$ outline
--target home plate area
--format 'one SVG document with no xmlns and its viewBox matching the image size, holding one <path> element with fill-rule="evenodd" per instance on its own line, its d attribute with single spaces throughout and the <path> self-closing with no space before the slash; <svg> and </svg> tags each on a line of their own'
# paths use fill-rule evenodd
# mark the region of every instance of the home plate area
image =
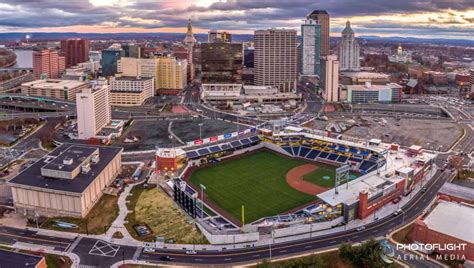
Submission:
<svg viewBox="0 0 474 268">
<path fill-rule="evenodd" d="M 106 242 L 100 241 L 96 241 L 96 242 L 90 251 L 89 254 L 94 255 L 96 255 L 108 257 L 115 257 L 120 247 L 121 246 L 111 244 Z"/>
</svg>

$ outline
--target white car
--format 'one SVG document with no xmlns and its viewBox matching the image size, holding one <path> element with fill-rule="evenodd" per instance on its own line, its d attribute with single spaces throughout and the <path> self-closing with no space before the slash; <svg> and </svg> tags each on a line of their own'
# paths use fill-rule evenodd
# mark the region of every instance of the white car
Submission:
<svg viewBox="0 0 474 268">
<path fill-rule="evenodd" d="M 187 250 L 186 253 L 188 255 L 194 255 L 198 253 L 194 250 Z"/>
<path fill-rule="evenodd" d="M 355 230 L 359 232 L 364 230 L 367 228 L 365 226 L 361 226 L 357 228 L 357 229 Z"/>
<path fill-rule="evenodd" d="M 395 216 L 396 216 L 402 213 L 402 210 L 401 209 L 397 209 L 393 214 Z"/>
</svg>

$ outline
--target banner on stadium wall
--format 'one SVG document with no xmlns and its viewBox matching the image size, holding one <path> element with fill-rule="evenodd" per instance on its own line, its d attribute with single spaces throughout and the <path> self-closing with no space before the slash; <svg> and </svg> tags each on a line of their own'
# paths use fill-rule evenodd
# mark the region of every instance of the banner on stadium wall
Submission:
<svg viewBox="0 0 474 268">
<path fill-rule="evenodd" d="M 220 135 L 216 137 L 218 138 L 219 142 L 220 140 L 224 140 L 225 138 L 225 136 L 224 135 Z"/>
<path fill-rule="evenodd" d="M 225 139 L 233 138 L 231 137 L 233 136 L 232 133 L 227 133 L 223 135 Z"/>
<path fill-rule="evenodd" d="M 214 142 L 218 140 L 218 137 L 216 136 L 212 136 L 214 137 L 210 137 L 209 140 L 210 142 Z"/>
<path fill-rule="evenodd" d="M 204 138 L 202 141 L 203 145 L 204 144 L 210 143 L 210 138 Z"/>
<path fill-rule="evenodd" d="M 195 140 L 194 143 L 194 145 L 199 145 L 203 144 L 203 140 Z"/>
<path fill-rule="evenodd" d="M 244 131 L 239 131 L 238 134 L 238 136 L 240 136 L 244 135 Z"/>
<path fill-rule="evenodd" d="M 252 131 L 249 129 L 245 129 L 244 132 L 246 134 L 250 133 Z"/>
<path fill-rule="evenodd" d="M 252 133 L 257 131 L 258 130 L 254 127 L 252 127 L 251 129 L 250 127 L 250 132 L 252 132 Z"/>
</svg>

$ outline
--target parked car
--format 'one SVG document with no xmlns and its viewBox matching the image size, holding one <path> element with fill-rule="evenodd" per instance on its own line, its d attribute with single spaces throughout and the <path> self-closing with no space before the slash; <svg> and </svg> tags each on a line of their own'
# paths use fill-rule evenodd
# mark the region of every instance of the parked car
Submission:
<svg viewBox="0 0 474 268">
<path fill-rule="evenodd" d="M 355 230 L 359 232 L 364 230 L 367 228 L 365 226 L 361 226 L 357 228 L 357 229 Z"/>
<path fill-rule="evenodd" d="M 425 193 L 427 190 L 426 186 L 425 188 L 424 186 L 421 190 L 421 193 Z"/>
<path fill-rule="evenodd" d="M 400 202 L 402 200 L 400 199 L 402 198 L 398 197 L 392 200 L 393 205 L 394 204 L 396 204 Z"/>
<path fill-rule="evenodd" d="M 186 254 L 190 255 L 194 255 L 198 253 L 194 250 L 188 250 L 187 249 Z"/>
</svg>

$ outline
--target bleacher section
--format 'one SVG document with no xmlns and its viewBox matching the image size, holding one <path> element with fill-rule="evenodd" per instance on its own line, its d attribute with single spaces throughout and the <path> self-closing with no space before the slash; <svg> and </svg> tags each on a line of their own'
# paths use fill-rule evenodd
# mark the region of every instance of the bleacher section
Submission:
<svg viewBox="0 0 474 268">
<path fill-rule="evenodd" d="M 313 161 L 321 160 L 333 162 L 341 165 L 349 162 L 355 169 L 359 169 L 363 173 L 369 173 L 377 168 L 377 162 L 379 159 L 379 155 L 370 151 L 349 146 L 341 145 L 319 140 L 303 140 L 298 143 L 287 138 L 285 141 L 281 140 L 277 140 L 281 148 L 291 155 Z"/>
<path fill-rule="evenodd" d="M 244 138 L 230 142 L 230 143 L 215 144 L 211 146 L 192 150 L 186 152 L 186 157 L 190 159 L 197 159 L 208 155 L 217 153 L 230 150 L 236 150 L 252 146 L 257 144 L 260 142 L 260 138 L 257 136 L 253 136 Z"/>
</svg>

